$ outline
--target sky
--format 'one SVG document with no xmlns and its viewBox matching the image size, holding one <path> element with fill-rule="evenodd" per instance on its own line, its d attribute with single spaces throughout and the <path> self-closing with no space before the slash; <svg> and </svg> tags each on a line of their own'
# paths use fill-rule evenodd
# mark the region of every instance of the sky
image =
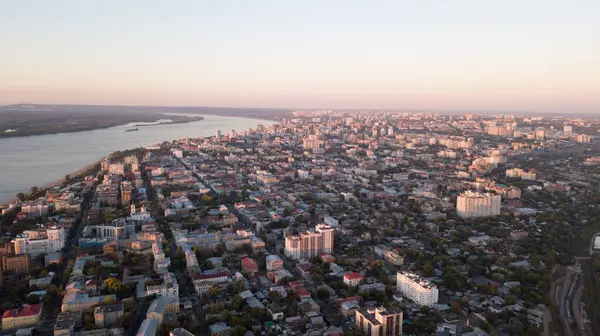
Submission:
<svg viewBox="0 0 600 336">
<path fill-rule="evenodd" d="M 223 0 L 205 1 L 105 0 L 99 1 L 63 0 L 0 1 L 0 104 L 29 103 L 66 104 L 205 106 L 292 107 L 517 111 L 600 113 L 600 0 L 449 1 L 357 0 Z"/>
</svg>

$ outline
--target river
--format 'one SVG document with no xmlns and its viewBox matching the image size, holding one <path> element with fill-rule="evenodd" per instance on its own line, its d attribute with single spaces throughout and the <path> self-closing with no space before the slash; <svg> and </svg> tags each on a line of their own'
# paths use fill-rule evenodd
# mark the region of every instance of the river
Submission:
<svg viewBox="0 0 600 336">
<path fill-rule="evenodd" d="M 33 185 L 42 186 L 63 178 L 67 174 L 77 170 L 115 151 L 147 146 L 165 141 L 190 137 L 205 137 L 214 135 L 217 128 L 224 134 L 234 129 L 238 132 L 253 128 L 260 124 L 267 126 L 273 124 L 273 121 L 208 115 L 202 115 L 205 120 L 183 124 L 160 125 L 136 127 L 140 130 L 133 132 L 125 132 L 125 130 L 132 128 L 136 123 L 98 130 L 70 133 L 0 139 L 0 203 L 13 199 L 17 193 L 28 191 Z"/>
</svg>

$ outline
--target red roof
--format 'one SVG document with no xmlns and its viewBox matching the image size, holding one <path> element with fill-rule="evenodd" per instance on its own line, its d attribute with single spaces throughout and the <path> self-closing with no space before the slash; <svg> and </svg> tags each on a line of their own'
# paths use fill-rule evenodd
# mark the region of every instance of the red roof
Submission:
<svg viewBox="0 0 600 336">
<path fill-rule="evenodd" d="M 242 265 L 249 267 L 257 266 L 257 264 L 253 259 L 249 258 L 243 258 L 241 261 Z"/>
<path fill-rule="evenodd" d="M 39 314 L 42 308 L 42 304 L 34 304 L 32 305 L 24 305 L 21 310 L 19 308 L 8 310 L 4 312 L 2 318 L 13 318 L 22 317 L 33 316 Z"/>
<path fill-rule="evenodd" d="M 359 274 L 361 273 L 353 272 L 348 272 L 344 274 L 344 278 L 348 279 L 349 280 L 363 279 L 363 275 Z"/>
</svg>

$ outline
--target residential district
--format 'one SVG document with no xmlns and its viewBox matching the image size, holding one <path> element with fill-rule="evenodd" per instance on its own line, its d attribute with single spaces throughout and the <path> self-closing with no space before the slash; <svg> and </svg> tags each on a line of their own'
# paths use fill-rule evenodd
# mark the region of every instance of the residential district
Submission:
<svg viewBox="0 0 600 336">
<path fill-rule="evenodd" d="M 420 114 L 379 112 L 303 111 L 291 113 L 275 125 L 242 131 L 220 132 L 209 138 L 188 138 L 111 154 L 85 175 L 67 176 L 63 184 L 48 189 L 35 187 L 2 209 L 0 264 L 2 335 L 154 336 L 207 335 L 217 336 L 284 335 L 449 335 L 598 335 L 600 260 L 594 253 L 600 242 L 592 243 L 600 228 L 600 150 L 596 136 L 600 123 L 592 120 L 569 118 Z"/>
</svg>

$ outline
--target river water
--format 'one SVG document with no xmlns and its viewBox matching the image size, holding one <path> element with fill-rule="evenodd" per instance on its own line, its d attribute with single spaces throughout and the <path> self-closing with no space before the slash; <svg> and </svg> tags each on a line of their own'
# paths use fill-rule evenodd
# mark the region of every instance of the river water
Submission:
<svg viewBox="0 0 600 336">
<path fill-rule="evenodd" d="M 0 203 L 13 199 L 17 193 L 28 191 L 33 185 L 42 186 L 63 178 L 67 174 L 77 170 L 115 151 L 147 146 L 167 141 L 189 137 L 205 137 L 214 135 L 218 128 L 224 135 L 234 129 L 238 132 L 253 128 L 260 124 L 267 126 L 273 124 L 273 121 L 207 115 L 203 115 L 205 120 L 183 124 L 160 125 L 136 127 L 140 130 L 133 132 L 124 132 L 133 127 L 136 123 L 105 129 L 82 132 L 0 139 Z"/>
</svg>

